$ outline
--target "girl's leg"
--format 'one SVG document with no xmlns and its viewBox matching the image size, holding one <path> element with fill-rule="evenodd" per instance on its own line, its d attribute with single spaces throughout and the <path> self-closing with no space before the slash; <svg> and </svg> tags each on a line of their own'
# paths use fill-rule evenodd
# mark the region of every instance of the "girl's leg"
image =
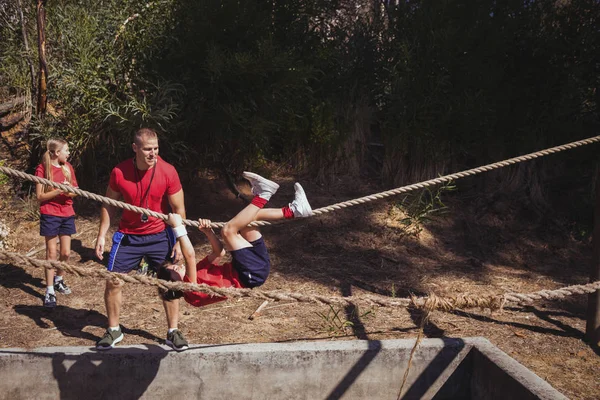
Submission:
<svg viewBox="0 0 600 400">
<path fill-rule="evenodd" d="M 55 261 L 57 260 L 57 236 L 45 236 L 46 250 L 46 260 L 50 260 Z M 46 284 L 48 288 L 53 287 L 54 283 L 55 269 L 45 269 Z"/>
<path fill-rule="evenodd" d="M 70 257 L 71 243 L 71 236 L 69 235 L 61 235 L 59 236 L 60 242 L 60 254 L 59 261 L 63 261 L 64 262 L 68 261 L 69 257 Z M 61 276 L 62 277 L 64 273 L 62 270 L 58 269 L 57 272 L 57 276 Z"/>
</svg>

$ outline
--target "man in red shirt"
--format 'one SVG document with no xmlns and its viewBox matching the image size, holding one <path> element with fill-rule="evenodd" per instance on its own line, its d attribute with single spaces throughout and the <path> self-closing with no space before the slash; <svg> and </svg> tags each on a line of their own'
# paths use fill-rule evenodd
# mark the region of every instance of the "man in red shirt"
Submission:
<svg viewBox="0 0 600 400">
<path fill-rule="evenodd" d="M 136 132 L 132 146 L 135 156 L 117 165 L 111 172 L 109 186 L 106 192 L 106 197 L 165 214 L 170 210 L 185 217 L 184 195 L 178 174 L 174 167 L 158 156 L 159 148 L 157 135 L 152 129 L 143 128 Z M 180 244 L 176 243 L 171 229 L 160 219 L 124 209 L 120 220 L 119 229 L 113 236 L 112 245 L 107 265 L 109 271 L 126 274 L 138 267 L 142 258 L 146 257 L 151 267 L 157 268 L 170 257 L 176 262 L 181 259 Z M 106 280 L 105 301 L 108 317 L 108 327 L 106 333 L 96 344 L 98 350 L 109 350 L 124 338 L 119 323 L 119 318 L 122 299 L 121 284 L 117 284 L 110 280 Z M 187 349 L 188 344 L 182 333 L 177 328 L 179 313 L 179 300 L 169 300 L 162 298 L 169 327 L 166 343 L 174 349 L 180 351 Z M 115 210 L 114 206 L 103 205 L 95 253 L 100 260 L 104 260 L 105 237 Z M 190 268 L 191 274 L 195 276 L 195 270 Z"/>
</svg>

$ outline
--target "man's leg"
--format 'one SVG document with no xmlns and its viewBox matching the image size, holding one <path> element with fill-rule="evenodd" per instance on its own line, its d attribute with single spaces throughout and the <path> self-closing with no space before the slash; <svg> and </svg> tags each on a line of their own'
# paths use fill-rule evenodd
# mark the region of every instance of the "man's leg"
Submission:
<svg viewBox="0 0 600 400">
<path fill-rule="evenodd" d="M 179 309 L 179 303 L 180 305 L 179 299 L 171 300 L 163 300 L 163 304 L 165 311 L 169 330 L 178 329 Z"/>
<path fill-rule="evenodd" d="M 120 310 L 122 302 L 122 282 L 117 283 L 110 279 L 109 278 L 106 282 L 104 298 L 108 317 L 108 327 L 119 327 Z"/>
<path fill-rule="evenodd" d="M 166 344 L 178 351 L 182 351 L 188 349 L 188 343 L 182 333 L 178 328 L 179 312 L 179 307 L 180 299 L 167 300 L 161 295 L 166 316 L 168 328 L 166 340 Z M 146 237 L 146 242 L 143 251 L 153 269 L 159 270 L 164 262 L 170 257 L 172 246 L 167 229 L 150 237 Z"/>
<path fill-rule="evenodd" d="M 108 350 L 112 348 L 124 338 L 119 324 L 120 312 L 122 301 L 122 287 L 124 283 L 119 280 L 108 279 L 106 281 L 104 297 L 108 320 L 108 326 L 104 336 L 96 343 L 96 348 L 100 350 Z M 120 232 L 116 232 L 112 237 L 113 244 L 109 255 L 107 267 L 108 271 L 125 274 L 129 272 L 140 263 L 142 256 L 138 254 L 137 248 L 129 245 L 137 240 L 134 234 L 126 239 L 126 235 Z"/>
<path fill-rule="evenodd" d="M 119 320 L 122 297 L 122 289 L 123 281 L 116 282 L 108 278 L 106 282 L 104 298 L 108 319 L 108 327 L 103 337 L 97 342 L 96 347 L 99 350 L 108 350 L 112 348 L 124 338 L 119 325 Z"/>
</svg>

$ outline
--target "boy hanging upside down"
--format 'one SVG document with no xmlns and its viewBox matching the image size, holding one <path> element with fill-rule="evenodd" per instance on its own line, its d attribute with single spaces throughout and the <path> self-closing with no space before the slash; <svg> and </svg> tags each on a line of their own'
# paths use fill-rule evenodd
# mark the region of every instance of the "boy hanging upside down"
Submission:
<svg viewBox="0 0 600 400">
<path fill-rule="evenodd" d="M 270 261 L 268 251 L 258 227 L 248 227 L 250 223 L 256 221 L 271 221 L 312 216 L 312 210 L 300 183 L 295 183 L 295 198 L 288 206 L 281 208 L 263 208 L 280 186 L 276 183 L 251 172 L 244 172 L 243 175 L 251 184 L 254 197 L 251 203 L 242 210 L 221 229 L 225 248 L 210 227 L 211 221 L 207 219 L 199 219 L 199 230 L 205 234 L 211 244 L 212 252 L 197 264 L 197 283 L 220 287 L 253 288 L 262 285 L 266 280 L 270 271 Z M 169 214 L 168 223 L 173 229 L 179 242 L 186 265 L 196 265 L 194 249 L 188 237 L 181 217 L 177 214 Z M 198 307 L 225 300 L 225 298 L 198 292 L 186 292 L 182 295 L 189 304 Z M 166 280 L 183 280 L 190 283 L 183 267 L 166 263 L 159 271 L 158 278 Z M 164 298 L 177 298 L 182 296 L 181 292 L 160 290 Z M 232 254 L 232 263 L 219 264 L 226 250 Z"/>
</svg>

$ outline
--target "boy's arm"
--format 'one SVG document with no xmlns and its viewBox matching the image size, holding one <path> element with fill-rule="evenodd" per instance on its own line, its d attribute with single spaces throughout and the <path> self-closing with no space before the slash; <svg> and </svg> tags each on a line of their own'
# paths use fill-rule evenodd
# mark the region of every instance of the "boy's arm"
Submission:
<svg viewBox="0 0 600 400">
<path fill-rule="evenodd" d="M 211 225 L 211 221 L 207 219 L 199 219 L 199 230 L 204 233 L 212 247 L 212 252 L 207 256 L 207 260 L 212 264 L 219 264 L 220 260 L 226 253 L 221 242 L 216 235 L 210 226 Z"/>
<path fill-rule="evenodd" d="M 197 283 L 197 276 L 196 263 L 195 252 L 188 235 L 184 235 L 177 239 L 181 247 L 181 251 L 185 262 L 186 268 L 186 274 L 189 279 L 192 283 Z"/>
<path fill-rule="evenodd" d="M 187 234 L 185 226 L 183 224 L 181 216 L 170 212 L 167 222 L 173 229 L 178 242 L 180 244 L 181 250 L 186 266 L 186 275 L 191 282 L 197 283 L 197 281 L 195 251 Z"/>
</svg>

